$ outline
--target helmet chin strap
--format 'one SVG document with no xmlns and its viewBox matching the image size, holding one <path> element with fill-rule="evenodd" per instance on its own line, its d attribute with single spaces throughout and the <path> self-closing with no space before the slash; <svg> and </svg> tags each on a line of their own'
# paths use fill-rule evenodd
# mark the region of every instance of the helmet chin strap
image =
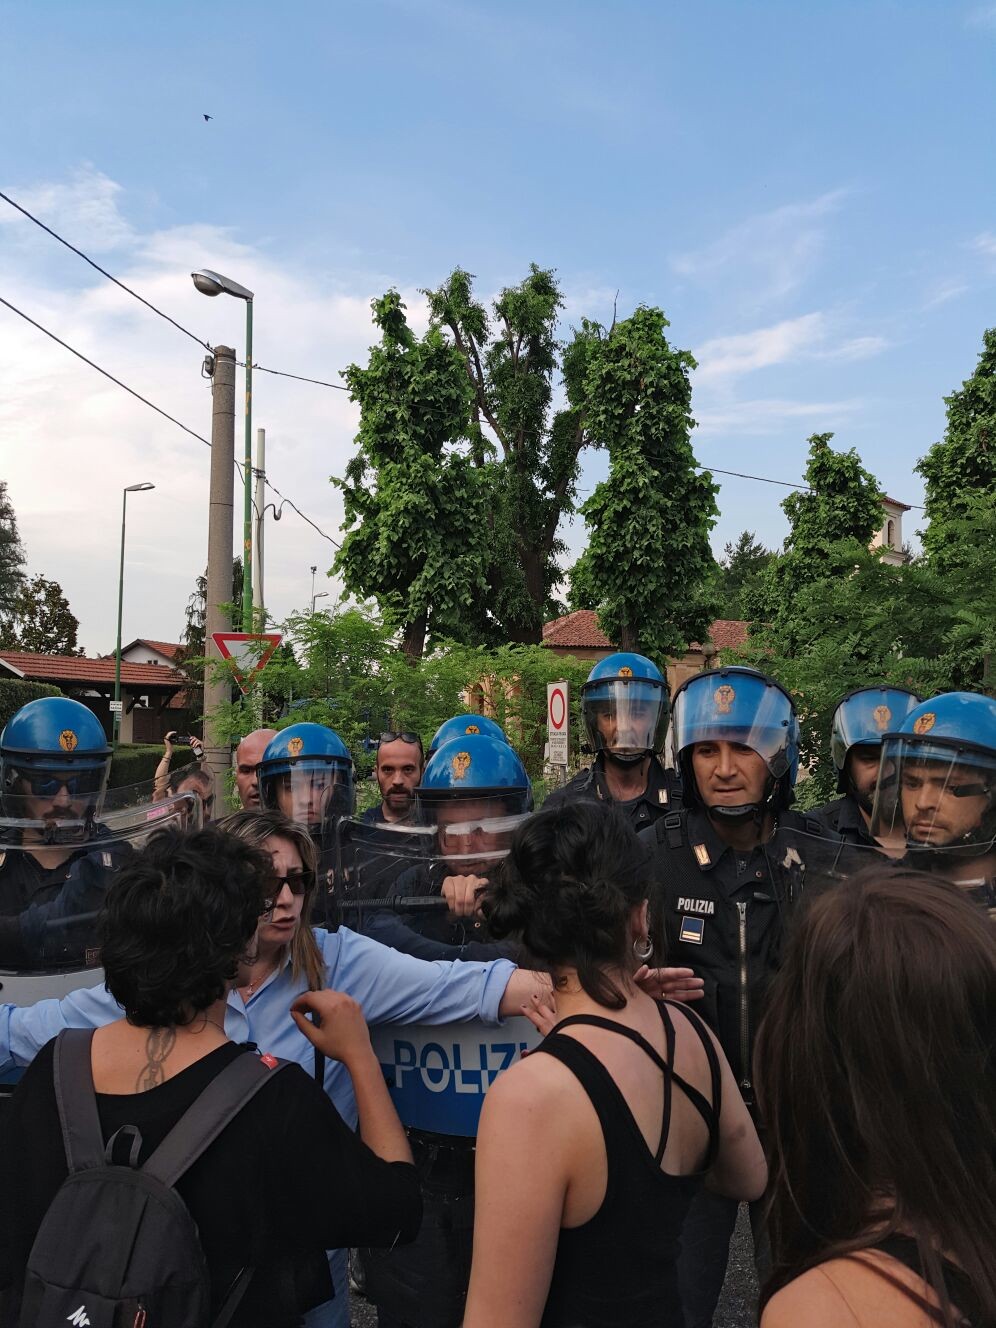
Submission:
<svg viewBox="0 0 996 1328">
<path fill-rule="evenodd" d="M 605 747 L 604 751 L 607 760 L 622 767 L 631 767 L 644 761 L 651 753 L 646 749 L 633 753 L 621 753 Z"/>
<path fill-rule="evenodd" d="M 777 782 L 769 774 L 762 801 L 735 805 L 717 804 L 706 808 L 709 818 L 719 825 L 740 825 L 752 820 L 760 827 L 770 808 L 772 799 L 777 787 Z"/>
</svg>

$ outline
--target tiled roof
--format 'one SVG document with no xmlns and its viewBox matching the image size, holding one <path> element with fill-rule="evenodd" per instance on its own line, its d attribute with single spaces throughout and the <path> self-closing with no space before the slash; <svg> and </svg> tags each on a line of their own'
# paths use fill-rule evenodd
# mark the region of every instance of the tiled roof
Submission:
<svg viewBox="0 0 996 1328">
<path fill-rule="evenodd" d="M 16 651 L 1 651 L 0 657 L 12 664 L 29 680 L 76 684 L 94 683 L 99 684 L 113 683 L 115 675 L 115 657 L 92 659 L 80 657 L 47 655 Z M 189 680 L 176 670 L 163 665 L 134 664 L 123 660 L 121 666 L 121 683 L 131 688 L 177 688 L 189 685 Z"/>
<path fill-rule="evenodd" d="M 548 622 L 543 626 L 543 640 L 545 644 L 556 648 L 601 649 L 613 650 L 614 645 L 599 627 L 595 611 L 579 610 Z M 742 621 L 721 619 L 714 622 L 710 629 L 710 639 L 718 650 L 741 647 L 747 640 L 748 624 Z M 700 649 L 699 643 L 692 643 L 690 649 Z"/>
<path fill-rule="evenodd" d="M 145 638 L 138 638 L 122 648 L 122 654 L 141 644 L 148 647 L 157 653 L 172 659 L 183 649 L 181 644 L 153 640 Z M 108 657 L 113 658 L 114 652 Z"/>
<path fill-rule="evenodd" d="M 906 511 L 911 510 L 910 505 L 904 503 L 898 500 L 884 495 L 882 500 L 884 504 L 888 504 Z"/>
</svg>

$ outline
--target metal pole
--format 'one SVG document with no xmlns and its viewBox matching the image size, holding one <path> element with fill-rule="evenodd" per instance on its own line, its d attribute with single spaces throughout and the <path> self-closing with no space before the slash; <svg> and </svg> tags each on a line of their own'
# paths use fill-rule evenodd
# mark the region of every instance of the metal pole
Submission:
<svg viewBox="0 0 996 1328">
<path fill-rule="evenodd" d="M 251 298 L 246 301 L 245 407 L 244 490 L 243 573 L 242 631 L 253 632 L 252 527 L 252 342 L 253 302 Z"/>
<path fill-rule="evenodd" d="M 119 576 L 119 586 L 115 666 L 114 700 L 119 706 L 121 699 L 121 668 L 123 589 L 127 488 L 123 492 Z M 120 712 L 116 705 L 112 720 L 112 746 L 116 748 L 118 744 L 120 725 Z"/>
<path fill-rule="evenodd" d="M 234 487 L 235 353 L 231 347 L 219 346 L 214 349 L 215 364 L 212 387 L 212 415 L 207 578 L 205 617 L 204 733 L 206 764 L 216 777 L 216 792 L 219 796 L 224 790 L 223 778 L 230 765 L 230 745 L 218 732 L 216 712 L 230 700 L 230 687 L 222 674 L 217 680 L 212 664 L 221 658 L 212 633 L 231 630 L 231 622 L 220 606 L 231 602 L 233 594 Z"/>
<path fill-rule="evenodd" d="M 254 609 L 261 631 L 265 620 L 263 585 L 264 531 L 265 483 L 265 428 L 257 428 L 255 484 L 255 515 L 256 525 L 253 573 L 253 593 Z"/>
</svg>

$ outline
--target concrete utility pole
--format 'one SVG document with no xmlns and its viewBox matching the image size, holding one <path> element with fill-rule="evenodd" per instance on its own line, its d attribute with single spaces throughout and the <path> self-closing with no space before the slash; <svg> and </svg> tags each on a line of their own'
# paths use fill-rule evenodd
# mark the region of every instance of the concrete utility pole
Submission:
<svg viewBox="0 0 996 1328">
<path fill-rule="evenodd" d="M 265 630 L 263 617 L 264 609 L 263 577 L 265 482 L 265 428 L 257 428 L 257 437 L 255 480 L 255 520 L 256 524 L 255 543 L 255 554 L 253 564 L 253 599 L 254 619 L 259 625 L 258 630 Z"/>
<path fill-rule="evenodd" d="M 236 373 L 235 352 L 231 347 L 217 346 L 214 350 L 214 368 L 212 386 L 212 420 L 205 634 L 205 655 L 209 663 L 205 673 L 204 692 L 204 741 L 207 765 L 215 777 L 215 791 L 219 804 L 224 792 L 224 777 L 231 764 L 230 744 L 220 737 L 209 715 L 229 700 L 230 690 L 227 680 L 215 681 L 211 662 L 222 659 L 211 634 L 231 630 L 231 620 L 219 607 L 233 600 L 234 466 L 235 377 Z"/>
</svg>

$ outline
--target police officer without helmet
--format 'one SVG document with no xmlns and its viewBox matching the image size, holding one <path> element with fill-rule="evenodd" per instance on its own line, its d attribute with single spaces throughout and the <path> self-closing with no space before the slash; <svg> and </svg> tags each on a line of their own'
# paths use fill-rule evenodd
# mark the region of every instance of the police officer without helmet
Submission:
<svg viewBox="0 0 996 1328">
<path fill-rule="evenodd" d="M 364 812 L 361 818 L 364 823 L 409 824 L 415 818 L 415 791 L 421 778 L 424 762 L 421 737 L 417 732 L 401 730 L 381 732 L 376 755 L 375 774 L 381 796 L 380 804 Z"/>
<path fill-rule="evenodd" d="M 789 812 L 800 752 L 798 723 L 791 698 L 775 681 L 752 669 L 728 668 L 696 674 L 677 690 L 673 704 L 672 738 L 681 776 L 685 810 L 668 813 L 643 833 L 651 844 L 670 960 L 690 965 L 705 981 L 705 999 L 696 1007 L 717 1034 L 748 1104 L 753 1105 L 752 1045 L 766 983 L 778 962 L 786 916 L 798 901 L 806 880 L 807 859 L 815 859 L 821 842 L 809 834 L 829 834 L 820 824 Z M 737 1204 L 703 1191 L 694 1201 L 683 1231 L 679 1270 L 687 1328 L 710 1324 L 724 1279 Z M 759 1206 L 752 1205 L 752 1223 L 759 1223 Z M 761 1249 L 761 1236 L 755 1226 L 755 1244 Z"/>
<path fill-rule="evenodd" d="M 576 775 L 567 785 L 548 794 L 543 807 L 555 807 L 579 797 L 612 802 L 630 817 L 637 829 L 652 823 L 680 803 L 680 791 L 672 774 L 662 765 L 658 757 L 664 743 L 668 719 L 668 696 L 666 680 L 651 660 L 635 653 L 619 652 L 596 663 L 582 689 L 582 711 L 589 747 L 595 754 L 592 766 Z"/>
<path fill-rule="evenodd" d="M 872 831 L 882 842 L 905 854 L 909 865 L 946 876 L 988 909 L 996 911 L 996 700 L 979 694 L 960 692 L 936 696 L 910 710 L 896 731 L 884 736 L 882 767 L 872 818 Z"/>
<path fill-rule="evenodd" d="M 879 771 L 883 735 L 897 728 L 905 715 L 919 704 L 920 698 L 905 689 L 880 686 L 859 688 L 846 695 L 835 708 L 831 724 L 831 757 L 837 773 L 838 789 L 842 796 L 813 810 L 813 815 L 822 820 L 849 843 L 870 846 L 877 844 L 869 829 Z"/>
<path fill-rule="evenodd" d="M 235 752 L 234 767 L 236 788 L 242 807 L 249 810 L 258 811 L 263 809 L 259 794 L 258 768 L 269 742 L 277 735 L 277 730 L 270 728 L 256 730 L 246 735 L 240 742 Z"/>
</svg>

